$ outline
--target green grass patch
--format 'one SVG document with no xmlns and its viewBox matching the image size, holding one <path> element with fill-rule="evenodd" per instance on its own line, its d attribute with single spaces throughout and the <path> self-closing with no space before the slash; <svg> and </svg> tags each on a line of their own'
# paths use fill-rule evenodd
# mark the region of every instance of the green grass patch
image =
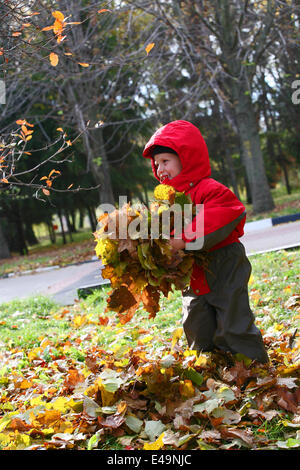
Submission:
<svg viewBox="0 0 300 470">
<path fill-rule="evenodd" d="M 35 296 L 24 300 L 14 300 L 0 305 L 0 337 L 1 339 L 0 346 L 11 348 L 20 347 L 26 349 L 32 348 L 40 344 L 41 338 L 46 336 L 57 341 L 60 337 L 64 336 L 70 327 L 70 324 L 62 319 L 56 319 L 55 314 L 60 308 L 57 304 L 47 297 L 41 296 Z"/>
</svg>

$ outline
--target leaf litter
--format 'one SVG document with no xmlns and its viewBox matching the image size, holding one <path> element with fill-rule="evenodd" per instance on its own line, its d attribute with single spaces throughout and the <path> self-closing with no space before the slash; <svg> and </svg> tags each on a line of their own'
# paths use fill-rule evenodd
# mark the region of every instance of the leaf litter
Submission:
<svg viewBox="0 0 300 470">
<path fill-rule="evenodd" d="M 255 309 L 271 363 L 262 365 L 240 355 L 196 352 L 188 349 L 180 323 L 180 293 L 173 293 L 161 302 L 161 310 L 154 319 L 149 320 L 147 312 L 141 308 L 136 312 L 135 319 L 123 325 L 112 312 L 106 313 L 83 301 L 67 309 L 63 308 L 46 315 L 69 322 L 70 329 L 54 338 L 51 334 L 40 337 L 35 347 L 2 346 L 0 350 L 0 447 L 5 450 L 79 449 L 83 450 L 106 449 L 151 450 L 227 450 L 236 449 L 271 450 L 300 448 L 300 338 L 296 325 L 299 318 L 299 297 L 296 292 L 296 283 L 290 289 L 269 293 L 268 282 L 261 286 L 253 281 L 250 285 L 250 299 L 259 292 L 260 300 Z M 283 312 L 279 322 L 275 314 L 279 305 Z M 285 257 L 286 265 L 293 257 L 289 255 Z M 273 301 L 265 301 L 269 294 Z M 265 281 L 273 274 L 268 272 Z"/>
</svg>

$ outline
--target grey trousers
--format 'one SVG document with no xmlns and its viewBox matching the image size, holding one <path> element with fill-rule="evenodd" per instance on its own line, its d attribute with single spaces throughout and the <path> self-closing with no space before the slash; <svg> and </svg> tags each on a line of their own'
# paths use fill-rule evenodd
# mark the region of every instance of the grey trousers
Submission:
<svg viewBox="0 0 300 470">
<path fill-rule="evenodd" d="M 208 283 L 211 290 L 208 294 L 198 296 L 189 288 L 183 292 L 183 326 L 189 347 L 196 350 L 206 351 L 221 350 L 233 353 L 241 353 L 250 358 L 262 363 L 268 362 L 268 356 L 264 346 L 261 333 L 254 323 L 254 316 L 249 304 L 248 283 L 251 271 L 251 265 L 246 255 L 244 246 L 240 243 L 234 243 L 210 253 L 209 270 L 206 274 Z"/>
</svg>

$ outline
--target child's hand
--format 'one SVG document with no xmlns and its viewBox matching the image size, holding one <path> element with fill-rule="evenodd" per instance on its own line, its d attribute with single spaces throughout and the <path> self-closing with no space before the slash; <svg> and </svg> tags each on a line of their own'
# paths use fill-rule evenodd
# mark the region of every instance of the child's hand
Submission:
<svg viewBox="0 0 300 470">
<path fill-rule="evenodd" d="M 181 239 L 177 239 L 173 238 L 169 240 L 169 242 L 173 250 L 175 251 L 186 248 L 185 247 L 185 242 Z"/>
</svg>

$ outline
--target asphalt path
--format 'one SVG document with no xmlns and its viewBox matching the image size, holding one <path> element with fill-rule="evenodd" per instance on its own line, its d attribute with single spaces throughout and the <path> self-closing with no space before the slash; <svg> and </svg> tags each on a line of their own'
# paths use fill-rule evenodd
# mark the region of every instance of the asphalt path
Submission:
<svg viewBox="0 0 300 470">
<path fill-rule="evenodd" d="M 104 283 L 105 282 L 101 275 L 101 264 L 99 259 L 84 263 L 50 270 L 42 272 L 0 279 L 0 304 L 18 298 L 25 298 L 33 295 L 40 294 L 49 296 L 62 305 L 72 305 L 78 297 L 77 292 L 77 288 Z M 300 222 L 291 222 L 247 233 L 247 229 L 241 240 L 245 247 L 247 253 L 250 257 L 255 254 L 270 251 L 292 248 L 300 245 Z"/>
</svg>

